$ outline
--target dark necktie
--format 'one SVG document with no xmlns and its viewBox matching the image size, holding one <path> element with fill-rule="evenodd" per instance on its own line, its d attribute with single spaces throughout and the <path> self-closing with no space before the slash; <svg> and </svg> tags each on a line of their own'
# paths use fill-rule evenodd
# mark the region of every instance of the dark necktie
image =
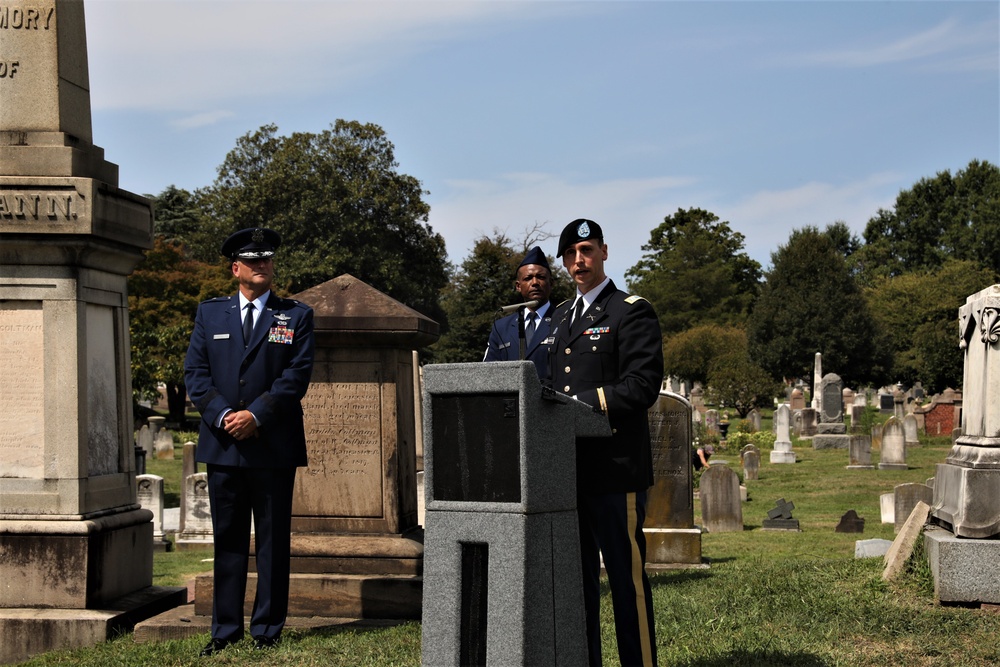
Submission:
<svg viewBox="0 0 1000 667">
<path fill-rule="evenodd" d="M 574 309 L 573 315 L 571 321 L 571 326 L 576 324 L 575 323 L 579 320 L 583 313 L 584 301 L 582 298 L 578 298 L 576 303 Z"/>
<path fill-rule="evenodd" d="M 537 314 L 533 312 L 528 314 L 528 321 L 525 327 L 525 337 L 526 343 L 530 344 L 536 328 L 536 322 Z"/>
<path fill-rule="evenodd" d="M 253 314 L 255 307 L 252 302 L 247 305 L 245 318 L 243 324 L 243 337 L 245 346 L 248 346 L 254 328 L 253 321 Z"/>
</svg>

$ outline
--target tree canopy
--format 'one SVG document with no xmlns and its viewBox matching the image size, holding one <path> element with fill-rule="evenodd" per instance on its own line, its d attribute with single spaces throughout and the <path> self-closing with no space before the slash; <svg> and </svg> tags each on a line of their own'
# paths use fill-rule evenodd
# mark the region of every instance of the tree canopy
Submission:
<svg viewBox="0 0 1000 667">
<path fill-rule="evenodd" d="M 888 359 L 875 321 L 871 315 L 864 295 L 852 276 L 845 260 L 831 236 L 813 227 L 806 227 L 792 232 L 787 243 L 772 254 L 772 265 L 748 324 L 748 345 L 751 358 L 776 378 L 811 377 L 816 351 L 823 354 L 824 368 L 835 372 L 850 383 L 861 383 L 882 378 L 888 369 Z"/>
<path fill-rule="evenodd" d="M 652 303 L 659 317 L 663 335 L 667 337 L 696 326 L 706 324 L 730 325 L 744 322 L 756 299 L 761 275 L 761 266 L 744 252 L 744 235 L 734 231 L 714 214 L 704 210 L 692 208 L 687 210 L 679 209 L 651 232 L 649 242 L 641 247 L 645 253 L 640 261 L 625 273 L 629 291 L 643 296 Z"/>
</svg>

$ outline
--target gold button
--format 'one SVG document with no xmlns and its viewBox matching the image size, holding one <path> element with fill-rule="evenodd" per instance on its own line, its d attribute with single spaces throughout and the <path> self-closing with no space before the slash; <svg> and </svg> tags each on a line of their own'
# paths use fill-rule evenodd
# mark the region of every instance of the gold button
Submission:
<svg viewBox="0 0 1000 667">
<path fill-rule="evenodd" d="M 592 351 L 596 352 L 598 350 L 597 346 L 593 346 L 592 349 Z"/>
<path fill-rule="evenodd" d="M 567 393 L 570 391 L 570 385 L 569 387 L 568 385 L 564 387 L 564 392 Z"/>
<path fill-rule="evenodd" d="M 571 348 L 567 347 L 565 350 L 565 354 L 569 355 L 570 353 L 571 355 Z"/>
<path fill-rule="evenodd" d="M 617 429 L 612 429 L 612 433 L 615 434 L 617 433 Z"/>
<path fill-rule="evenodd" d="M 568 374 L 569 372 L 570 374 L 571 369 L 569 366 L 566 366 L 564 372 Z"/>
</svg>

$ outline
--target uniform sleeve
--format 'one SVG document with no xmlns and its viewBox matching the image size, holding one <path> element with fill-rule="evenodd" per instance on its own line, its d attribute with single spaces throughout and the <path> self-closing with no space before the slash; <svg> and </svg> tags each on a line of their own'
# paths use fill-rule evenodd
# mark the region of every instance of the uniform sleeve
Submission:
<svg viewBox="0 0 1000 667">
<path fill-rule="evenodd" d="M 223 411 L 231 407 L 213 383 L 211 368 L 208 356 L 208 349 L 205 319 L 206 311 L 204 304 L 198 306 L 194 327 L 184 363 L 186 390 L 192 402 L 197 408 L 203 419 L 210 425 L 214 425 Z"/>
<path fill-rule="evenodd" d="M 314 314 L 312 308 L 304 307 L 304 312 L 300 321 L 296 323 L 291 356 L 288 362 L 275 379 L 268 390 L 252 401 L 247 408 L 257 419 L 262 426 L 266 426 L 282 416 L 283 412 L 291 405 L 298 405 L 308 389 L 313 366 L 315 350 L 314 325 Z"/>
<path fill-rule="evenodd" d="M 499 348 L 501 341 L 500 336 L 499 336 L 497 323 L 495 322 L 493 326 L 491 326 L 487 349 L 483 361 L 486 362 L 501 361 L 506 360 L 500 357 Z"/>
<path fill-rule="evenodd" d="M 654 403 L 659 393 L 663 376 L 662 338 L 658 320 L 652 306 L 643 298 L 624 306 L 624 312 L 618 327 L 618 378 L 617 382 L 581 392 L 579 399 L 606 412 L 645 410 Z"/>
</svg>

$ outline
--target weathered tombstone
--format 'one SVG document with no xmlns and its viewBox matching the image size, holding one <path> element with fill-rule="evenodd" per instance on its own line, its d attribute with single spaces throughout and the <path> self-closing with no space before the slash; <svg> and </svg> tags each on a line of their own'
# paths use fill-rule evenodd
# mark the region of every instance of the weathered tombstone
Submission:
<svg viewBox="0 0 1000 667">
<path fill-rule="evenodd" d="M 845 386 L 842 391 L 842 412 L 844 416 L 850 415 L 850 408 L 853 406 L 855 397 L 855 392 L 851 389 Z"/>
<path fill-rule="evenodd" d="M 800 411 L 801 417 L 801 427 L 799 437 L 804 438 L 811 438 L 815 436 L 818 431 L 816 419 L 817 417 L 817 412 L 815 409 L 806 407 Z"/>
<path fill-rule="evenodd" d="M 157 551 L 171 551 L 172 543 L 165 538 L 163 527 L 164 493 L 163 478 L 155 475 L 137 475 L 137 502 L 143 507 L 151 511 L 153 515 L 153 548 Z"/>
<path fill-rule="evenodd" d="M 762 530 L 778 530 L 799 531 L 800 527 L 799 520 L 792 517 L 793 503 L 782 498 L 776 501 L 775 507 L 768 511 L 768 518 L 763 520 L 762 525 Z"/>
<path fill-rule="evenodd" d="M 884 557 L 892 546 L 893 542 L 889 540 L 876 538 L 867 540 L 859 540 L 855 542 L 855 558 L 863 558 Z"/>
<path fill-rule="evenodd" d="M 691 390 L 690 397 L 690 401 L 694 410 L 699 413 L 705 408 L 704 399 L 704 390 L 700 384 L 696 383 Z"/>
<path fill-rule="evenodd" d="M 743 522 L 739 477 L 727 465 L 712 465 L 702 473 L 699 485 L 703 528 L 710 533 L 743 531 Z"/>
<path fill-rule="evenodd" d="M 856 434 L 852 434 L 850 437 L 848 469 L 873 469 L 871 453 L 871 440 L 870 436 Z"/>
<path fill-rule="evenodd" d="M 886 524 L 895 524 L 895 494 L 891 492 L 889 493 L 880 494 L 880 509 L 881 523 Z"/>
<path fill-rule="evenodd" d="M 904 436 L 904 442 L 906 446 L 915 446 L 919 445 L 919 440 L 917 418 L 912 414 L 906 414 L 902 421 Z"/>
<path fill-rule="evenodd" d="M 720 416 L 717 410 L 713 409 L 708 409 L 705 414 L 705 426 L 707 431 L 712 434 L 718 434 L 720 431 L 719 427 L 720 421 Z"/>
<path fill-rule="evenodd" d="M 791 411 L 802 410 L 805 406 L 805 403 L 803 393 L 801 389 L 796 386 L 792 391 L 789 398 Z"/>
<path fill-rule="evenodd" d="M 83 2 L 65 0 L 12 0 L 3 3 L 0 35 L 0 173 L 0 379 L 0 571 L 0 663 L 18 661 L 33 653 L 97 643 L 122 628 L 130 629 L 151 598 L 180 603 L 184 590 L 152 588 L 152 515 L 137 505 L 126 279 L 152 244 L 152 203 L 118 187 L 118 170 L 93 143 Z M 127 608 L 109 606 L 119 599 Z"/>
<path fill-rule="evenodd" d="M 963 400 L 954 410 L 961 411 L 961 431 L 944 463 L 937 465 L 930 515 L 937 528 L 925 531 L 925 546 L 935 582 L 935 596 L 943 602 L 971 602 L 1000 603 L 1000 579 L 996 575 L 996 566 L 1000 558 L 1000 482 L 1000 337 L 998 333 L 997 314 L 1000 310 L 1000 285 L 994 285 L 969 296 L 959 311 L 960 346 L 964 356 Z"/>
<path fill-rule="evenodd" d="M 756 452 L 759 461 L 760 455 L 760 448 L 751 443 L 744 446 L 740 451 L 740 458 L 742 463 L 744 457 L 747 452 Z"/>
<path fill-rule="evenodd" d="M 748 414 L 746 419 L 749 421 L 755 432 L 761 430 L 762 420 L 761 414 L 758 409 L 754 408 Z"/>
<path fill-rule="evenodd" d="M 425 464 L 426 520 L 421 659 L 424 665 L 586 664 L 587 653 L 576 507 L 576 437 L 611 435 L 608 420 L 584 404 L 556 393 L 546 401 L 533 364 L 524 361 L 481 364 L 425 365 Z"/>
<path fill-rule="evenodd" d="M 908 469 L 906 462 L 906 450 L 902 423 L 894 417 L 890 417 L 883 425 L 880 459 L 878 467 L 882 470 L 904 470 Z"/>
<path fill-rule="evenodd" d="M 851 433 L 861 433 L 863 430 L 863 425 L 862 423 L 866 408 L 862 405 L 852 404 L 850 408 L 851 422 Z"/>
<path fill-rule="evenodd" d="M 189 476 L 198 472 L 198 466 L 196 458 L 197 452 L 197 444 L 191 441 L 183 443 L 182 450 L 182 472 L 181 479 L 186 480 Z M 186 509 L 186 494 L 180 493 L 180 502 L 178 526 L 179 531 L 183 533 Z"/>
<path fill-rule="evenodd" d="M 813 383 L 812 387 L 813 393 L 811 407 L 819 413 L 822 409 L 822 402 L 824 398 L 821 389 L 821 384 L 823 376 L 822 371 L 822 353 L 816 352 L 814 360 L 814 364 Z"/>
<path fill-rule="evenodd" d="M 196 473 L 184 479 L 182 492 L 186 498 L 183 504 L 185 509 L 184 526 L 183 532 L 179 533 L 176 539 L 176 546 L 178 550 L 213 549 L 214 537 L 211 515 L 207 473 Z"/>
<path fill-rule="evenodd" d="M 144 425 L 138 430 L 137 441 L 137 446 L 141 448 L 145 453 L 147 458 L 152 458 L 154 455 L 154 441 L 153 434 L 148 425 Z"/>
<path fill-rule="evenodd" d="M 894 528 L 897 533 L 910 515 L 914 507 L 920 502 L 928 503 L 933 497 L 933 489 L 922 483 L 906 483 L 898 485 L 894 488 Z"/>
<path fill-rule="evenodd" d="M 857 515 L 856 510 L 851 509 L 843 515 L 835 529 L 836 533 L 864 533 L 864 528 L 865 520 Z"/>
<path fill-rule="evenodd" d="M 871 433 L 872 449 L 881 449 L 882 438 L 883 430 L 883 425 L 879 424 L 874 424 L 871 429 Z"/>
<path fill-rule="evenodd" d="M 172 435 L 170 431 L 166 429 L 162 429 L 157 431 L 154 437 L 154 448 L 155 458 L 159 460 L 174 460 L 174 444 Z"/>
<path fill-rule="evenodd" d="M 692 468 L 692 406 L 682 396 L 661 392 L 655 404 L 649 408 L 648 415 L 653 459 L 654 483 L 648 494 L 645 524 L 647 569 L 653 570 L 682 565 L 692 567 L 701 566 L 701 531 L 694 525 L 694 514 Z"/>
<path fill-rule="evenodd" d="M 758 451 L 751 450 L 745 452 L 743 458 L 744 480 L 749 481 L 754 481 L 759 479 L 760 455 Z"/>
<path fill-rule="evenodd" d="M 817 427 L 817 433 L 813 440 L 813 449 L 828 449 L 832 448 L 845 449 L 849 447 L 849 438 L 846 434 L 846 426 L 843 421 L 843 382 L 838 375 L 831 373 L 823 377 L 820 384 L 820 391 L 823 396 L 821 404 L 820 422 Z"/>
<path fill-rule="evenodd" d="M 895 407 L 894 399 L 891 393 L 881 393 L 879 396 L 879 410 L 881 414 L 888 414 L 892 415 L 894 413 Z"/>
<path fill-rule="evenodd" d="M 792 449 L 789 432 L 789 422 L 790 410 L 787 404 L 781 404 L 775 412 L 773 418 L 777 432 L 777 436 L 770 457 L 770 463 L 795 463 L 796 456 Z"/>
</svg>

